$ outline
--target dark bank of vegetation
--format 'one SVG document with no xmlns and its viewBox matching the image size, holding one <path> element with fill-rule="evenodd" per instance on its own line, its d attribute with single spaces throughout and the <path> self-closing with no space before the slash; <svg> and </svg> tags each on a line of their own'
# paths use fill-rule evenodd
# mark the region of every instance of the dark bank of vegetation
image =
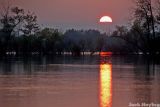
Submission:
<svg viewBox="0 0 160 107">
<path fill-rule="evenodd" d="M 134 17 L 131 22 L 131 26 L 117 26 L 115 31 L 112 32 L 111 35 L 103 34 L 96 30 L 78 30 L 72 29 L 68 30 L 64 33 L 60 32 L 58 29 L 46 28 L 41 29 L 37 22 L 37 17 L 34 13 L 30 12 L 26 12 L 25 10 L 18 7 L 12 7 L 9 5 L 5 6 L 1 11 L 0 22 L 0 55 L 13 54 L 19 55 L 32 54 L 63 54 L 67 52 L 76 55 L 85 54 L 85 52 L 90 52 L 90 54 L 94 54 L 95 52 L 108 51 L 112 52 L 115 54 L 140 54 L 138 53 L 146 54 L 150 54 L 154 55 L 160 53 L 160 13 L 160 0 L 155 1 L 156 4 L 152 4 L 151 0 L 135 0 L 136 5 L 133 12 L 134 13 Z"/>
</svg>

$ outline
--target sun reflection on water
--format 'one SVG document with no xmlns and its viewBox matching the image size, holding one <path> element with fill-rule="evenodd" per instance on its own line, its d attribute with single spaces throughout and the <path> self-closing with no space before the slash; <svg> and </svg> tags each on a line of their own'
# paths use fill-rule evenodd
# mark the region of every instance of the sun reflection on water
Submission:
<svg viewBox="0 0 160 107">
<path fill-rule="evenodd" d="M 100 101 L 100 107 L 112 107 L 112 65 L 108 63 L 104 63 L 100 65 L 100 95 L 99 93 Z"/>
</svg>

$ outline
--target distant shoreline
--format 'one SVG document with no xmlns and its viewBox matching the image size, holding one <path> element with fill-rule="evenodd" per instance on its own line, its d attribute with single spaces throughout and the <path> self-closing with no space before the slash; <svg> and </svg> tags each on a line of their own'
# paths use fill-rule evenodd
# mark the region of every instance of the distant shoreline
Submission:
<svg viewBox="0 0 160 107">
<path fill-rule="evenodd" d="M 63 55 L 76 56 L 88 56 L 88 55 L 92 56 L 97 55 L 101 56 L 105 56 L 120 55 L 143 55 L 141 56 L 146 55 L 150 55 L 148 56 L 152 55 L 150 56 L 154 55 L 152 56 L 156 55 L 154 56 L 160 56 L 160 54 L 158 51 L 157 53 L 153 55 L 154 54 L 147 53 L 145 54 L 141 52 L 135 53 L 136 52 L 128 53 L 114 52 L 80 52 L 80 54 L 78 54 L 70 52 L 60 52 L 62 53 L 57 52 L 53 53 L 49 53 L 45 54 L 37 52 L 32 52 L 22 53 L 16 54 L 16 52 L 6 52 L 6 54 L 4 55 L 0 55 L 1 56 L 17 56 L 30 55 L 32 56 L 36 55 L 40 56 L 38 55 L 56 55 L 54 56 L 58 55 L 62 55 L 63 57 Z"/>
</svg>

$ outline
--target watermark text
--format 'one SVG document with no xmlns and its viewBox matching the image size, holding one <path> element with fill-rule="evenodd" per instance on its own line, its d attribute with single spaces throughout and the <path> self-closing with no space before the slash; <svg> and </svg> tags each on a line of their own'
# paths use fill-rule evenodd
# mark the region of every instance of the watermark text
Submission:
<svg viewBox="0 0 160 107">
<path fill-rule="evenodd" d="M 160 102 L 159 104 L 157 103 L 152 103 L 154 102 L 150 103 L 144 103 L 146 102 L 138 103 L 134 103 L 130 102 L 129 105 L 129 107 L 160 107 Z"/>
</svg>

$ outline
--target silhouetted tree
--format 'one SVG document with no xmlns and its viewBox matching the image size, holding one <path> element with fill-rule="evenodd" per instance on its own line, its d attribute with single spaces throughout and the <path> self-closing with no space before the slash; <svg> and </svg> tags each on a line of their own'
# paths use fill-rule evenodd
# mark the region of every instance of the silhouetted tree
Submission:
<svg viewBox="0 0 160 107">
<path fill-rule="evenodd" d="M 156 1 L 157 5 L 159 3 L 157 6 L 158 9 L 156 11 L 154 10 L 152 6 L 153 6 L 153 1 L 149 0 L 135 0 L 135 3 L 136 5 L 134 9 L 134 18 L 131 24 L 131 27 L 117 26 L 115 31 L 113 32 L 112 36 L 117 37 L 124 40 L 133 47 L 135 53 L 136 52 L 142 52 L 145 54 L 150 53 L 148 54 L 153 54 L 157 53 L 158 43 L 157 44 L 158 34 L 159 30 L 157 29 L 159 25 L 158 24 L 158 17 L 160 16 L 159 12 L 158 12 L 160 8 L 160 4 L 159 0 Z"/>
<path fill-rule="evenodd" d="M 22 36 L 22 34 L 27 36 L 28 35 L 34 35 L 36 31 L 38 31 L 39 28 L 37 22 L 37 16 L 35 14 L 28 12 L 29 13 L 25 13 L 24 9 L 22 9 L 18 7 L 12 7 L 8 2 L 7 4 L 3 4 L 3 7 L 1 11 L 0 21 L 1 25 L 0 34 L 0 40 L 1 50 L 0 54 L 5 54 L 7 52 L 13 51 L 13 48 L 17 48 L 13 46 L 17 46 L 18 48 L 20 44 L 16 43 L 15 42 L 14 40 L 16 40 L 15 36 L 19 36 L 21 34 Z M 14 45 L 13 43 L 14 43 L 16 44 Z M 18 51 L 18 49 L 15 50 Z"/>
<path fill-rule="evenodd" d="M 156 30 L 159 18 L 158 18 L 160 15 L 158 11 L 159 11 L 160 5 L 157 5 L 157 9 L 158 8 L 155 12 L 155 9 L 152 7 L 155 7 L 152 2 L 154 1 L 151 0 L 135 0 L 136 5 L 134 13 L 135 18 L 134 21 L 139 23 L 140 26 L 143 33 L 142 35 L 142 32 L 140 37 L 142 43 L 142 40 L 144 40 L 145 48 L 146 53 L 155 54 L 157 50 L 157 47 L 155 43 L 156 39 L 156 31 L 158 30 Z M 159 0 L 157 0 L 156 3 L 159 4 Z"/>
<path fill-rule="evenodd" d="M 32 35 L 39 31 L 39 25 L 37 23 L 37 16 L 33 13 L 28 12 L 23 18 L 24 18 L 24 21 L 22 26 L 20 30 L 22 31 L 24 35 Z"/>
</svg>

